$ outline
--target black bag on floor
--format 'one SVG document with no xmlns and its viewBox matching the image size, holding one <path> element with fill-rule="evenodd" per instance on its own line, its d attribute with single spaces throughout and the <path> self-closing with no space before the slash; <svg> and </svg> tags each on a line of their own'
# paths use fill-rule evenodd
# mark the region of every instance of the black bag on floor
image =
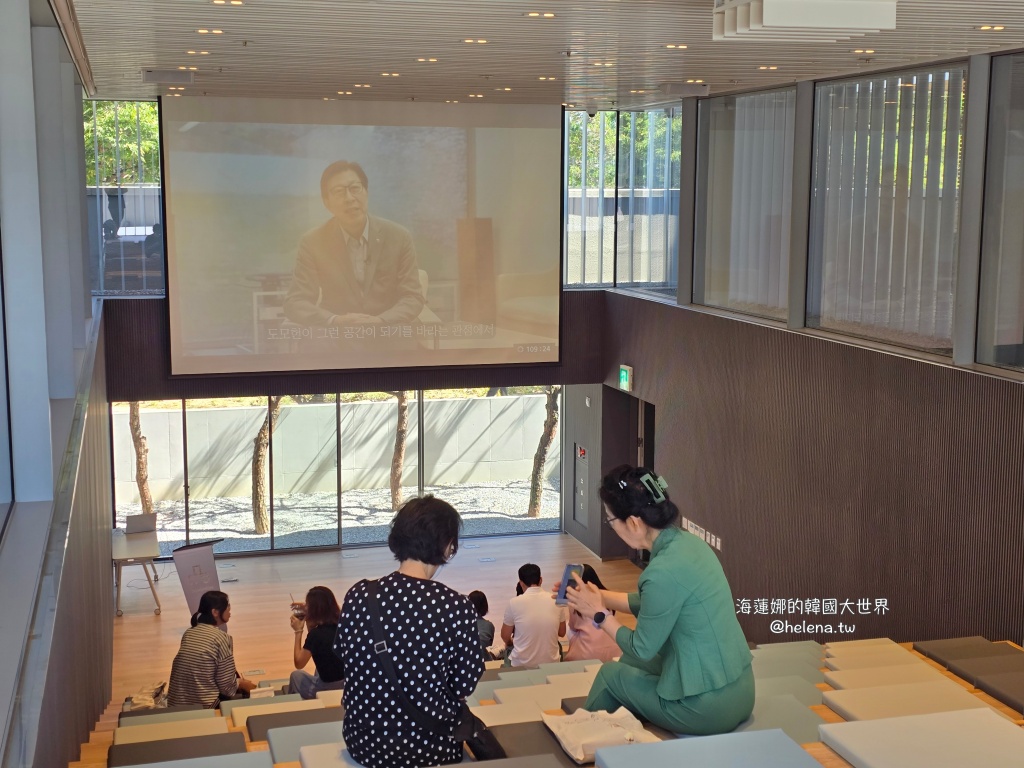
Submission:
<svg viewBox="0 0 1024 768">
<path fill-rule="evenodd" d="M 374 648 L 400 703 L 405 710 L 421 727 L 438 735 L 445 736 L 451 735 L 454 741 L 464 741 L 477 761 L 502 759 L 507 756 L 504 749 L 482 721 L 471 712 L 467 704 L 463 701 L 456 717 L 454 731 L 448 722 L 438 720 L 426 714 L 408 698 L 400 685 L 386 641 L 380 614 L 378 595 L 379 583 L 374 580 L 365 580 L 369 601 L 370 614 L 373 632 Z"/>
</svg>

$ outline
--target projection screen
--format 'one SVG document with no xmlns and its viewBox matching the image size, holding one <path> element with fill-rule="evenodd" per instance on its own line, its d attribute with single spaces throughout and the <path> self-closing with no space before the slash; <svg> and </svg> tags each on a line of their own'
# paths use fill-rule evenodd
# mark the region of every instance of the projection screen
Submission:
<svg viewBox="0 0 1024 768">
<path fill-rule="evenodd" d="M 162 99 L 161 110 L 172 375 L 395 367 L 532 363 L 558 361 L 561 245 L 561 108 L 548 106 L 221 99 L 182 96 Z"/>
</svg>

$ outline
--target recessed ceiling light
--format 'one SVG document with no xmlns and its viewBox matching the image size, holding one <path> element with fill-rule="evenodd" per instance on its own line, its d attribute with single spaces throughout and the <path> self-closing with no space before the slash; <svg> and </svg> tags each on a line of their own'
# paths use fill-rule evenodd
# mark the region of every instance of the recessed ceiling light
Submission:
<svg viewBox="0 0 1024 768">
<path fill-rule="evenodd" d="M 556 14 L 549 12 L 545 12 L 543 15 L 544 18 L 554 18 Z"/>
<path fill-rule="evenodd" d="M 554 77 L 550 77 L 540 76 L 538 79 L 542 81 L 554 81 L 557 79 Z"/>
<path fill-rule="evenodd" d="M 213 34 L 218 35 L 223 33 L 223 30 L 219 29 L 212 29 L 209 31 Z"/>
<path fill-rule="evenodd" d="M 975 28 L 975 29 L 983 31 L 1003 31 L 1006 27 L 1002 25 L 982 25 Z"/>
<path fill-rule="evenodd" d="M 642 89 L 639 89 L 635 90 L 630 90 L 630 93 L 637 94 L 641 94 L 646 93 L 646 90 Z"/>
<path fill-rule="evenodd" d="M 688 79 L 686 82 L 689 84 L 700 84 L 704 82 L 703 79 Z"/>
<path fill-rule="evenodd" d="M 212 4 L 222 5 L 226 3 L 226 0 L 212 0 Z"/>
<path fill-rule="evenodd" d="M 193 66 L 189 66 L 188 69 L 190 71 L 197 71 L 197 67 Z"/>
<path fill-rule="evenodd" d="M 665 47 L 669 49 L 687 49 L 687 45 L 683 44 L 667 44 Z"/>
<path fill-rule="evenodd" d="M 230 0 L 230 4 L 234 6 L 240 6 L 244 4 L 242 0 Z"/>
<path fill-rule="evenodd" d="M 174 93 L 173 96 L 179 97 L 182 95 L 179 93 Z"/>
<path fill-rule="evenodd" d="M 386 77 L 398 77 L 401 75 L 398 73 L 392 73 L 384 72 L 380 75 Z"/>
<path fill-rule="evenodd" d="M 209 55 L 209 51 L 207 51 L 203 50 L 205 51 L 200 51 L 200 55 Z"/>
<path fill-rule="evenodd" d="M 758 67 L 759 70 L 777 70 L 778 68 L 777 66 L 773 65 L 763 65 Z"/>
<path fill-rule="evenodd" d="M 188 69 L 184 66 L 179 66 L 178 69 L 181 70 L 185 70 Z"/>
<path fill-rule="evenodd" d="M 207 34 L 209 33 L 209 29 L 201 28 L 200 28 L 195 31 L 199 34 Z"/>
<path fill-rule="evenodd" d="M 876 49 L 855 49 L 850 52 L 857 54 L 874 54 Z"/>
<path fill-rule="evenodd" d="M 190 55 L 194 55 L 198 52 L 194 50 L 190 50 L 186 52 Z"/>
<path fill-rule="evenodd" d="M 369 88 L 372 86 L 368 84 L 354 84 L 354 87 L 359 88 Z"/>
</svg>

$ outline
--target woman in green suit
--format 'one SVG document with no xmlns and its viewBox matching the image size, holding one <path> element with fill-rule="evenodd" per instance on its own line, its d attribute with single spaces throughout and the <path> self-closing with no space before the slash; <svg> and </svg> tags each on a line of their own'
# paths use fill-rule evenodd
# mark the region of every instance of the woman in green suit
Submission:
<svg viewBox="0 0 1024 768">
<path fill-rule="evenodd" d="M 667 496 L 667 484 L 651 469 L 622 465 L 605 475 L 599 492 L 607 524 L 631 547 L 650 550 L 650 562 L 639 578 L 637 593 L 615 593 L 584 584 L 581 589 L 568 588 L 569 605 L 612 637 L 622 651 L 621 660 L 602 665 L 584 709 L 613 711 L 622 705 L 642 719 L 681 734 L 713 734 L 731 731 L 751 715 L 755 691 L 750 652 L 735 613 L 732 593 L 718 559 L 706 542 L 678 528 L 679 509 Z M 634 631 L 620 624 L 611 611 L 628 612 L 638 617 Z"/>
</svg>

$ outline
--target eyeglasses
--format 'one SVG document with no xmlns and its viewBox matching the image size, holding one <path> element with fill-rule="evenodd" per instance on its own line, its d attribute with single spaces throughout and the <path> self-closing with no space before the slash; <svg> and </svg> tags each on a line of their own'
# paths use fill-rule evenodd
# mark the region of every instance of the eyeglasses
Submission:
<svg viewBox="0 0 1024 768">
<path fill-rule="evenodd" d="M 358 197 L 366 192 L 366 187 L 361 183 L 356 182 L 346 185 L 336 185 L 331 187 L 329 191 L 329 196 L 341 198 L 347 194 L 353 197 Z"/>
<path fill-rule="evenodd" d="M 609 528 L 614 528 L 614 524 L 620 520 L 614 517 L 610 518 L 606 517 L 604 522 Z"/>
</svg>

